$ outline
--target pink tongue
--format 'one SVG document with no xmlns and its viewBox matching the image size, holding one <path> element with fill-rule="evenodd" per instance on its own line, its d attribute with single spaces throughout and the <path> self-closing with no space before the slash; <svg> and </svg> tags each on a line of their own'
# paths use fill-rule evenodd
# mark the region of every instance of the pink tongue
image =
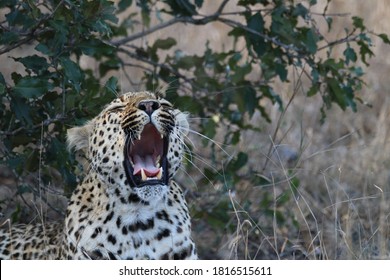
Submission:
<svg viewBox="0 0 390 280">
<path fill-rule="evenodd" d="M 137 175 L 141 174 L 141 169 L 144 169 L 145 175 L 148 177 L 155 177 L 159 172 L 159 168 L 157 168 L 154 164 L 153 159 L 151 155 L 147 155 L 144 157 L 140 157 L 139 155 L 135 155 L 133 158 L 134 164 L 134 168 L 133 175 Z"/>
</svg>

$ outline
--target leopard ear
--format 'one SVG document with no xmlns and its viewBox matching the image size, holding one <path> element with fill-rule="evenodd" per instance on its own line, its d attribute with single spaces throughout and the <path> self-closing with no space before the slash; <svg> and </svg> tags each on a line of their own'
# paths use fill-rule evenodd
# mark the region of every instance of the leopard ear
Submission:
<svg viewBox="0 0 390 280">
<path fill-rule="evenodd" d="M 93 128 L 93 121 L 89 121 L 84 125 L 79 127 L 75 127 L 67 130 L 67 142 L 68 148 L 69 150 L 74 149 L 77 151 L 82 150 L 86 151 L 89 146 L 89 136 L 91 135 Z"/>
</svg>

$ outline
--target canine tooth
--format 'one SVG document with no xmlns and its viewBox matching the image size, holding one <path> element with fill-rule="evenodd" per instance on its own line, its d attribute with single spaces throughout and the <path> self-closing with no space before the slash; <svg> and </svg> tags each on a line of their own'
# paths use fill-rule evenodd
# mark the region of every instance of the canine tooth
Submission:
<svg viewBox="0 0 390 280">
<path fill-rule="evenodd" d="M 163 173 L 162 168 L 161 166 L 159 170 L 159 171 L 156 176 L 159 181 L 162 177 L 162 171 Z"/>
<path fill-rule="evenodd" d="M 156 163 L 156 168 L 160 168 L 160 164 L 157 160 Z"/>
<path fill-rule="evenodd" d="M 161 139 L 163 139 L 164 135 L 163 137 L 163 134 L 160 134 Z"/>
<path fill-rule="evenodd" d="M 141 177 L 143 181 L 147 180 L 147 177 L 143 168 L 141 168 Z"/>
<path fill-rule="evenodd" d="M 158 167 L 157 164 L 158 166 L 161 158 L 161 157 L 159 154 L 156 158 L 156 161 L 155 162 L 157 167 L 158 169 L 159 165 Z"/>
</svg>

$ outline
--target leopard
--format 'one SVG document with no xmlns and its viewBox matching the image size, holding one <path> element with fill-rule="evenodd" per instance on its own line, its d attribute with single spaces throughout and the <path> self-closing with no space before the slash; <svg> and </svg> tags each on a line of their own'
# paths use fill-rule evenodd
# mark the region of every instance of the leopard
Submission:
<svg viewBox="0 0 390 280">
<path fill-rule="evenodd" d="M 96 117 L 82 125 L 67 130 L 67 141 L 69 150 L 83 154 L 88 166 L 82 180 L 72 193 L 67 206 L 64 221 L 42 224 L 14 225 L 0 229 L 0 259 L 6 259 L 122 259 L 131 260 L 198 259 L 197 250 L 191 234 L 191 218 L 182 188 L 173 178 L 181 166 L 186 147 L 184 140 L 189 131 L 188 114 L 177 109 L 159 93 L 143 91 L 125 93 L 117 97 L 102 110 Z"/>
</svg>

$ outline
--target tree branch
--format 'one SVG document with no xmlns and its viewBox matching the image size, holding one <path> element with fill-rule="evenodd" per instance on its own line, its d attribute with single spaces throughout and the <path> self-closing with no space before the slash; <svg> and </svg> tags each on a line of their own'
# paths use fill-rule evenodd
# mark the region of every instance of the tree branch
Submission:
<svg viewBox="0 0 390 280">
<path fill-rule="evenodd" d="M 51 119 L 48 119 L 39 124 L 33 126 L 29 128 L 24 127 L 20 127 L 12 131 L 0 131 L 0 136 L 11 136 L 15 135 L 20 132 L 24 130 L 34 130 L 43 126 L 47 126 L 55 122 L 61 121 L 62 122 L 68 119 L 67 117 L 62 116 Z"/>
<path fill-rule="evenodd" d="M 148 29 L 126 37 L 116 41 L 110 42 L 115 46 L 120 46 L 140 38 L 144 37 L 157 31 L 178 23 L 188 23 L 196 25 L 204 25 L 219 18 L 222 12 L 229 0 L 224 0 L 214 14 L 207 16 L 201 16 L 200 18 L 186 17 L 176 17 L 160 24 L 152 27 Z"/>
<path fill-rule="evenodd" d="M 276 39 L 275 37 L 270 37 L 257 31 L 246 26 L 239 22 L 230 19 L 219 17 L 217 20 L 231 27 L 238 27 L 254 35 L 256 35 L 262 38 L 275 44 L 276 45 L 285 49 L 288 51 L 291 51 L 299 53 L 300 51 L 298 48 L 292 45 L 288 45 L 284 44 Z"/>
<path fill-rule="evenodd" d="M 180 17 L 176 18 L 174 18 L 168 21 L 150 28 L 147 30 L 134 34 L 116 41 L 111 42 L 112 45 L 116 46 L 120 46 L 127 43 L 143 37 L 150 34 L 155 32 L 161 29 L 163 29 L 180 22 L 183 22 L 184 18 Z"/>
<path fill-rule="evenodd" d="M 190 83 L 192 84 L 192 80 L 188 79 L 188 78 L 177 71 L 173 69 L 166 64 L 162 63 L 158 63 L 142 57 L 138 56 L 132 52 L 129 51 L 123 48 L 119 48 L 118 51 L 125 53 L 127 55 L 132 58 L 143 62 L 153 66 L 156 67 L 164 68 L 165 69 L 179 78 L 183 79 L 185 82 Z"/>
<path fill-rule="evenodd" d="M 6 46 L 1 49 L 0 50 L 0 55 L 1 55 L 21 46 L 29 42 L 44 33 L 48 31 L 50 31 L 50 29 L 43 29 L 38 31 L 38 28 L 46 21 L 52 18 L 57 11 L 64 2 L 66 0 L 61 0 L 54 9 L 51 13 L 43 17 L 27 32 L 24 32 L 24 34 L 19 34 L 26 37 L 22 39 L 9 46 Z M 3 29 L 7 29 L 4 26 Z"/>
<path fill-rule="evenodd" d="M 353 42 L 357 40 L 361 34 L 358 34 L 354 36 L 350 36 L 352 35 L 350 34 L 345 37 L 334 41 L 330 42 L 327 44 L 323 46 L 318 48 L 317 51 L 321 51 L 321 50 L 325 49 L 341 44 L 349 42 Z"/>
</svg>

